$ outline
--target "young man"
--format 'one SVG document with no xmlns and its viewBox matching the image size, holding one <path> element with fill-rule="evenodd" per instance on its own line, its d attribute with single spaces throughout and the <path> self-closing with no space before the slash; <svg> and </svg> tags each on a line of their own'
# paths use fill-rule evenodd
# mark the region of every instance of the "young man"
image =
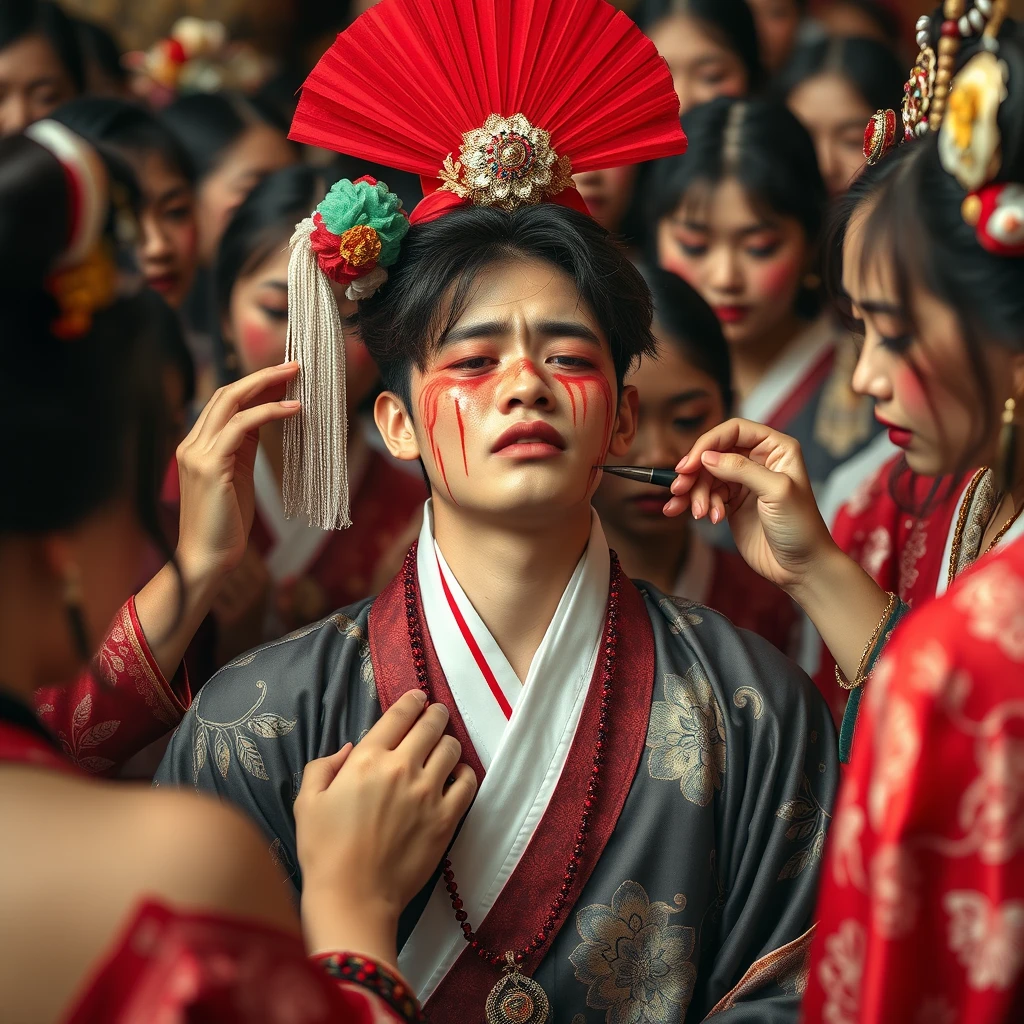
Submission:
<svg viewBox="0 0 1024 1024">
<path fill-rule="evenodd" d="M 466 130 L 459 162 L 445 161 L 446 184 L 418 206 L 397 258 L 387 248 L 387 285 L 358 304 L 357 325 L 387 388 L 374 407 L 377 424 L 393 456 L 422 461 L 432 492 L 420 538 L 396 579 L 377 597 L 237 660 L 206 684 L 171 744 L 157 779 L 218 792 L 243 808 L 261 825 L 298 888 L 292 803 L 306 762 L 358 739 L 404 691 L 420 686 L 450 713 L 450 731 L 482 784 L 436 879 L 399 915 L 400 968 L 434 1022 L 478 1020 L 508 1024 L 697 1020 L 716 1010 L 724 1021 L 795 1022 L 810 936 L 820 856 L 837 782 L 836 743 L 829 713 L 810 682 L 770 645 L 702 607 L 630 583 L 618 569 L 591 503 L 605 459 L 625 456 L 635 432 L 637 397 L 622 381 L 639 355 L 653 351 L 651 298 L 641 276 L 581 205 L 568 180 L 554 186 L 551 170 L 563 156 L 582 169 L 652 158 L 683 145 L 667 68 L 624 16 L 596 0 L 582 14 L 576 0 L 434 0 L 433 8 L 475 23 L 458 34 L 467 40 L 516 22 L 528 7 L 567 52 L 534 63 L 573 78 L 573 63 L 606 52 L 590 34 L 606 31 L 629 46 L 629 60 L 599 60 L 642 86 L 647 105 L 635 104 L 626 85 L 592 78 L 587 96 L 609 124 L 599 146 L 555 155 L 542 100 L 525 94 L 498 104 L 524 113 L 486 124 L 487 139 Z M 341 36 L 329 55 L 333 67 L 367 67 L 370 42 L 422 27 L 412 0 L 384 0 Z M 328 109 L 297 115 L 293 136 L 354 139 L 366 119 L 349 76 L 336 76 Z M 314 239 L 336 268 L 352 227 L 325 201 Z M 399 140 L 390 151 L 360 145 L 357 156 L 425 174 L 395 125 L 382 124 L 376 135 Z M 389 238 L 394 226 L 367 182 L 331 192 L 361 194 L 349 211 L 372 212 L 355 224 Z M 417 64 L 393 91 L 444 90 L 465 85 Z M 456 178 L 462 169 L 494 159 L 493 180 Z M 537 94 L 557 97 L 538 70 Z M 659 131 L 639 131 L 657 108 Z M 415 60 L 447 50 L 423 44 Z"/>
</svg>

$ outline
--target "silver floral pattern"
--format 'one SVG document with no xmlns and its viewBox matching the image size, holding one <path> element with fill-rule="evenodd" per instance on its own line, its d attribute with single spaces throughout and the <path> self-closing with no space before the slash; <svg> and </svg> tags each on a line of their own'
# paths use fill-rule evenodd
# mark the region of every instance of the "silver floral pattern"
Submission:
<svg viewBox="0 0 1024 1024">
<path fill-rule="evenodd" d="M 254 737 L 270 740 L 288 735 L 295 727 L 296 721 L 272 712 L 257 713 L 267 696 L 267 683 L 258 679 L 256 686 L 260 694 L 256 702 L 241 716 L 229 722 L 217 722 L 204 718 L 199 712 L 202 690 L 196 697 L 193 708 L 197 724 L 193 741 L 193 779 L 197 788 L 200 773 L 209 758 L 213 760 L 221 777 L 227 779 L 230 770 L 233 751 L 243 769 L 255 778 L 266 781 L 269 777 Z"/>
<path fill-rule="evenodd" d="M 576 915 L 577 929 L 582 940 L 570 956 L 577 980 L 588 986 L 587 1007 L 606 1011 L 606 1024 L 651 1024 L 683 1020 L 692 997 L 697 968 L 691 961 L 695 946 L 694 928 L 670 924 L 671 917 L 685 909 L 685 898 L 676 896 L 676 908 L 664 902 L 651 902 L 645 889 L 638 882 L 627 880 L 618 887 L 608 905 L 596 904 L 582 908 Z"/>
<path fill-rule="evenodd" d="M 682 676 L 666 673 L 663 678 L 665 701 L 653 701 L 646 744 L 651 749 L 648 758 L 648 770 L 652 779 L 671 781 L 678 780 L 682 795 L 691 803 L 703 807 L 710 803 L 716 790 L 720 790 L 726 767 L 726 746 L 723 716 L 711 685 L 702 667 L 698 664 L 693 666 Z"/>
</svg>

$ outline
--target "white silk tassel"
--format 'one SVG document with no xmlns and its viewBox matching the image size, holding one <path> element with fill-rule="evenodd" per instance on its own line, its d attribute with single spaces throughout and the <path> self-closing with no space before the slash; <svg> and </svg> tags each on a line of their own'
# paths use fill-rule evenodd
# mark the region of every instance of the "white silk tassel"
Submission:
<svg viewBox="0 0 1024 1024">
<path fill-rule="evenodd" d="M 329 279 L 320 269 L 309 239 L 315 227 L 311 218 L 299 222 L 290 241 L 291 251 L 288 270 L 288 316 L 285 360 L 299 362 L 298 377 L 288 385 L 286 397 L 302 403 L 298 414 L 284 421 L 283 505 L 287 519 L 306 514 L 310 524 L 327 531 L 351 526 L 347 461 L 346 363 L 343 330 L 338 306 Z"/>
</svg>

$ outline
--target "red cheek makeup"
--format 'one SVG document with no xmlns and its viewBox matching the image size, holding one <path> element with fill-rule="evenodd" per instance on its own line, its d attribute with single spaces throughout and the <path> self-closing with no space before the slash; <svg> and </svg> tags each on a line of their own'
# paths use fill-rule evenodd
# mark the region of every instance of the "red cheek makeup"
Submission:
<svg viewBox="0 0 1024 1024">
<path fill-rule="evenodd" d="M 246 319 L 240 325 L 239 341 L 246 363 L 253 368 L 260 368 L 281 362 L 284 356 L 285 341 L 283 329 L 274 330 L 253 320 Z"/>
</svg>

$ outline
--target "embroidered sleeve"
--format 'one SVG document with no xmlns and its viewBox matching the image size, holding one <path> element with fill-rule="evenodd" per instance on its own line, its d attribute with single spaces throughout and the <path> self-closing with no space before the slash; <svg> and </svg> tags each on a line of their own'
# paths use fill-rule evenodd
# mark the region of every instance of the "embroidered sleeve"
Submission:
<svg viewBox="0 0 1024 1024">
<path fill-rule="evenodd" d="M 979 1024 L 1016 1019 L 1024 989 L 1024 705 L 1018 683 L 1024 675 L 1024 549 L 1019 544 L 1015 564 L 995 556 L 961 579 L 946 596 L 910 617 L 881 661 L 863 699 L 864 713 L 832 829 L 819 904 L 819 924 L 805 1005 L 805 1021 L 851 1024 L 924 1024 L 937 1021 Z"/>
<path fill-rule="evenodd" d="M 176 726 L 192 701 L 189 683 L 184 666 L 172 682 L 165 680 L 152 655 L 140 625 L 132 598 L 122 607 L 93 664 L 69 687 L 44 687 L 35 693 L 35 708 L 41 719 L 55 734 L 69 758 L 91 774 L 112 775 L 133 756 Z"/>
<path fill-rule="evenodd" d="M 419 1024 L 425 1020 L 416 998 L 401 978 L 384 965 L 354 954 L 338 953 L 317 954 L 311 958 L 332 978 L 336 980 L 341 988 L 357 986 L 374 994 L 388 1011 L 380 1014 L 379 1018 L 382 1022 L 396 1019 L 414 1024 Z"/>
</svg>

